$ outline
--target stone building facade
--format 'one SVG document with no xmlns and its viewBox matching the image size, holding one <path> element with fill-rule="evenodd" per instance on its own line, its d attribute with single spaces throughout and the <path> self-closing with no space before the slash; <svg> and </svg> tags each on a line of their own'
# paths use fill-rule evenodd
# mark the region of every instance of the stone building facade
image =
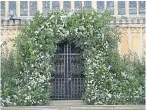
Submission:
<svg viewBox="0 0 146 110">
<path fill-rule="evenodd" d="M 144 50 L 146 47 L 146 27 L 145 23 L 146 9 L 146 2 L 144 1 L 2 1 L 0 2 L 1 10 L 1 24 L 0 28 L 1 38 L 1 44 L 10 39 L 14 39 L 21 31 L 19 27 L 19 23 L 23 21 L 30 20 L 34 16 L 35 12 L 39 10 L 41 12 L 45 14 L 49 11 L 52 10 L 56 10 L 75 11 L 79 11 L 83 9 L 88 11 L 89 10 L 93 8 L 99 13 L 105 12 L 103 11 L 105 10 L 110 10 L 115 18 L 117 18 L 113 21 L 111 21 L 111 25 L 115 25 L 119 27 L 120 31 L 122 34 L 122 39 L 120 44 L 119 42 L 119 46 L 118 49 L 121 55 L 122 54 L 123 54 L 131 52 L 136 52 L 141 58 L 144 54 Z M 9 49 L 10 50 L 11 50 L 13 46 L 13 42 L 11 40 L 7 45 Z"/>
</svg>

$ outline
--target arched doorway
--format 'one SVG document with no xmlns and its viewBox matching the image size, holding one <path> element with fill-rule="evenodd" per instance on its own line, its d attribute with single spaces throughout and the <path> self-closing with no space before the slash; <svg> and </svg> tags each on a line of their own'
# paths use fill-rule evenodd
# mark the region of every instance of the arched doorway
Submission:
<svg viewBox="0 0 146 110">
<path fill-rule="evenodd" d="M 81 99 L 83 90 L 83 76 L 84 78 L 83 71 L 82 60 L 81 58 L 80 49 L 76 47 L 75 46 L 73 43 L 70 43 L 66 41 L 65 42 L 59 43 L 57 49 L 55 56 L 55 67 L 54 71 L 55 70 L 52 75 L 52 85 L 53 89 L 52 94 L 52 100 L 74 100 Z"/>
</svg>

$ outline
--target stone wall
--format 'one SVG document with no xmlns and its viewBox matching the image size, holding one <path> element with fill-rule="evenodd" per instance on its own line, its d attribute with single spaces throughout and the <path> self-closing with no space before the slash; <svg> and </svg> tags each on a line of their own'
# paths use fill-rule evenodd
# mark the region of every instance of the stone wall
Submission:
<svg viewBox="0 0 146 110">
<path fill-rule="evenodd" d="M 131 51 L 137 53 L 141 58 L 144 54 L 144 48 L 146 48 L 146 29 L 143 27 L 122 27 L 124 28 L 120 28 L 120 32 L 122 33 L 121 43 L 119 45 L 119 50 L 120 54 L 124 54 L 129 52 Z"/>
<path fill-rule="evenodd" d="M 8 50 L 12 50 L 13 48 L 14 42 L 10 40 L 13 40 L 16 36 L 17 38 L 17 35 L 22 31 L 20 29 L 16 28 L 17 29 L 13 28 L 15 29 L 11 28 L 7 29 L 3 28 L 4 29 L 0 29 L 1 36 L 1 40 L 0 44 L 2 45 L 3 44 L 8 44 L 6 45 L 8 48 Z"/>
<path fill-rule="evenodd" d="M 120 53 L 121 54 L 125 54 L 131 51 L 134 52 L 136 52 L 140 57 L 143 56 L 144 52 L 144 48 L 146 48 L 146 29 L 143 27 L 122 27 L 120 28 L 121 36 L 121 43 L 119 43 L 118 49 Z M 4 41 L 8 41 L 10 39 L 8 38 L 13 39 L 22 31 L 18 28 L 13 28 L 13 27 L 11 28 L 2 28 L 0 29 L 1 37 L 1 45 Z M 7 45 L 8 49 L 11 50 L 13 46 L 14 43 L 11 41 L 9 41 Z"/>
</svg>

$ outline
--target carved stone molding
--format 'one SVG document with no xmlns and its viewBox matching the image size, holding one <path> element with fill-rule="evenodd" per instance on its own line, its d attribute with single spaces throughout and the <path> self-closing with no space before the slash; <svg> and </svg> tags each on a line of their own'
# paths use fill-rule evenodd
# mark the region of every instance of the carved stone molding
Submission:
<svg viewBox="0 0 146 110">
<path fill-rule="evenodd" d="M 21 33 L 21 30 L 19 29 L 1 29 L 0 34 L 1 36 L 6 35 L 17 35 Z"/>
<path fill-rule="evenodd" d="M 139 16 L 135 17 L 131 16 L 133 17 L 129 16 L 131 17 L 121 16 L 112 16 L 115 18 L 111 21 L 111 25 L 122 27 L 145 27 L 146 21 L 144 16 Z M 17 28 L 19 28 L 21 25 L 22 24 L 25 22 L 30 22 L 32 19 L 32 17 L 28 17 L 24 18 L 19 17 L 19 19 L 13 19 L 5 18 L 1 19 L 1 28 L 14 28 L 12 29 Z"/>
</svg>

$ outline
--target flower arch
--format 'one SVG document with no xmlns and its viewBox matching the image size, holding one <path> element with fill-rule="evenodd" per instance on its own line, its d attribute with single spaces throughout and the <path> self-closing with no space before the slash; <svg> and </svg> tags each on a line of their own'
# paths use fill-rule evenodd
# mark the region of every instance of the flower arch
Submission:
<svg viewBox="0 0 146 110">
<path fill-rule="evenodd" d="M 109 91 L 104 90 L 106 87 L 106 85 L 110 79 L 111 73 L 109 72 L 110 66 L 105 63 L 106 61 L 107 53 L 112 47 L 113 49 L 118 45 L 115 43 L 110 43 L 110 39 L 114 41 L 118 40 L 118 35 L 115 28 L 111 28 L 109 24 L 112 18 L 109 13 L 105 13 L 100 16 L 94 11 L 86 12 L 84 11 L 80 13 L 75 13 L 67 15 L 63 12 L 51 12 L 45 17 L 41 14 L 37 13 L 28 26 L 28 23 L 24 26 L 22 30 L 23 33 L 18 36 L 15 40 L 15 44 L 16 50 L 15 50 L 17 62 L 17 66 L 19 69 L 19 75 L 18 81 L 17 92 L 15 95 L 18 97 L 13 97 L 13 101 L 18 105 L 41 105 L 46 104 L 50 101 L 51 87 L 51 75 L 53 62 L 52 59 L 57 48 L 57 44 L 65 39 L 67 39 L 72 42 L 83 50 L 83 57 L 85 60 L 84 65 L 85 73 L 85 92 L 83 96 L 83 99 L 86 103 L 91 104 L 101 103 L 106 103 L 105 97 L 109 98 Z"/>
</svg>

